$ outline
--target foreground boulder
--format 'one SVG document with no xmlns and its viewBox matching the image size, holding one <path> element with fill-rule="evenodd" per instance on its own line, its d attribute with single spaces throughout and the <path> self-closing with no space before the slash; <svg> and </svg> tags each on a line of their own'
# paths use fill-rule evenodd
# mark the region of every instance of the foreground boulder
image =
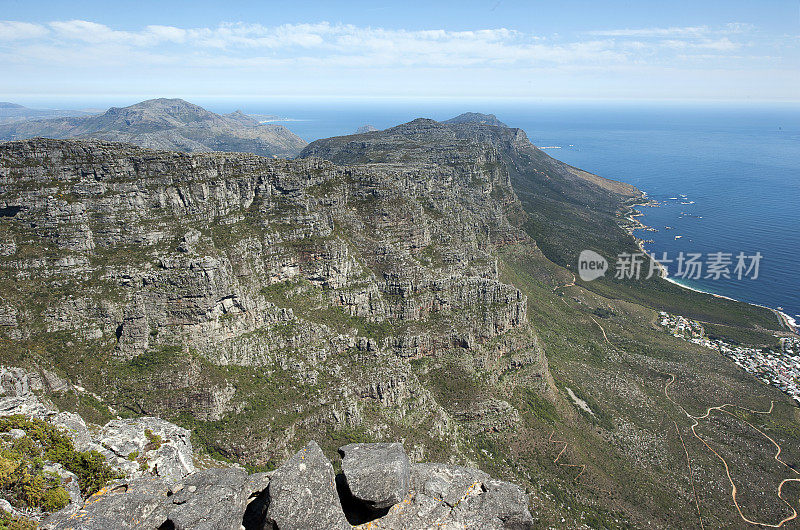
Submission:
<svg viewBox="0 0 800 530">
<path fill-rule="evenodd" d="M 514 484 L 492 479 L 485 473 L 476 469 L 444 464 L 417 464 L 412 467 L 412 490 L 408 498 L 390 509 L 386 515 L 369 523 L 370 530 L 433 529 L 453 529 L 472 528 L 486 530 L 526 530 L 533 527 L 533 519 L 528 509 L 526 496 L 522 490 Z"/>
<path fill-rule="evenodd" d="M 381 443 L 363 444 L 357 443 L 343 446 L 339 450 L 342 457 L 342 468 L 346 486 L 354 500 L 364 504 L 368 509 L 377 510 L 388 508 L 402 501 L 410 490 L 411 472 L 411 465 L 402 445 L 398 443 Z"/>
<path fill-rule="evenodd" d="M 48 530 L 70 530 L 74 529 L 89 530 L 108 528 L 130 529 L 135 528 L 137 524 L 146 525 L 141 527 L 159 528 L 160 523 L 153 526 L 154 521 L 163 516 L 162 506 L 167 498 L 169 488 L 163 479 L 152 477 L 142 477 L 127 481 L 121 481 L 101 490 L 86 500 L 82 508 L 75 510 L 63 510 L 52 515 L 43 522 L 42 528 Z"/>
<path fill-rule="evenodd" d="M 194 472 L 192 445 L 190 439 L 190 432 L 167 421 L 156 417 L 141 417 L 136 419 L 112 420 L 103 427 L 98 442 L 101 447 L 100 452 L 116 467 L 125 471 L 126 475 L 131 476 L 146 471 L 151 474 L 176 480 Z"/>
<path fill-rule="evenodd" d="M 65 511 L 56 513 L 45 521 L 41 528 L 54 530 L 145 529 L 171 528 L 178 530 L 239 530 L 244 526 L 249 529 L 261 528 L 257 520 L 263 520 L 263 512 L 259 509 L 263 505 L 268 479 L 264 474 L 249 476 L 243 469 L 212 469 L 199 471 L 177 483 L 161 477 L 141 477 L 126 481 L 122 481 L 102 490 L 87 500 L 81 509 L 73 513 Z M 248 510 L 252 505 L 257 513 L 253 518 Z"/>
<path fill-rule="evenodd" d="M 84 501 L 75 502 L 44 520 L 40 527 L 46 530 L 165 529 L 188 530 L 350 530 L 353 524 L 367 523 L 357 528 L 393 530 L 452 529 L 474 528 L 484 530 L 528 530 L 533 523 L 524 493 L 518 486 L 493 479 L 477 469 L 441 464 L 410 464 L 401 444 L 351 444 L 340 449 L 343 456 L 342 488 L 337 491 L 334 468 L 313 440 L 274 472 L 249 475 L 240 468 L 203 469 L 181 477 L 146 475 L 116 481 Z"/>
<path fill-rule="evenodd" d="M 258 521 L 263 520 L 263 505 L 269 480 L 263 473 L 249 477 L 245 471 L 240 469 L 213 470 L 199 471 L 174 487 L 166 508 L 166 518 L 162 525 L 171 523 L 175 529 L 212 530 L 240 530 L 245 519 L 255 524 L 247 528 L 257 528 Z M 248 512 L 249 503 L 257 506 L 252 518 Z"/>
<path fill-rule="evenodd" d="M 84 504 L 83 494 L 91 493 L 110 479 L 123 476 L 129 481 L 137 477 L 160 477 L 168 480 L 162 486 L 175 483 L 195 472 L 193 451 L 189 431 L 162 419 L 154 417 L 112 420 L 104 426 L 89 425 L 77 414 L 65 411 L 59 412 L 47 398 L 45 388 L 60 390 L 67 388 L 67 383 L 50 372 L 0 366 L 0 417 L 18 416 L 20 422 L 31 421 L 41 422 L 41 427 L 56 428 L 69 436 L 75 451 L 91 459 L 95 450 L 110 468 L 107 474 L 99 467 L 92 467 L 92 479 L 103 480 L 90 491 L 81 492 L 78 476 L 67 469 L 76 460 L 62 450 L 47 452 L 40 471 L 51 477 L 58 477 L 57 483 L 50 486 L 49 490 L 63 489 L 69 504 L 58 512 L 61 519 L 77 513 Z M 17 499 L 18 508 L 27 508 L 21 512 L 12 507 L 3 511 L 39 522 L 48 515 L 47 505 L 21 506 Z M 9 446 L 10 442 L 30 435 L 20 428 L 12 428 L 0 433 L 0 448 Z M 102 516 L 95 518 L 99 528 L 103 527 Z M 123 504 L 129 503 L 132 495 L 118 501 Z M 16 425 L 12 423 L 6 422 L 6 427 Z"/>
<path fill-rule="evenodd" d="M 485 472 L 470 468 L 440 464 L 411 464 L 401 443 L 348 444 L 340 448 L 343 473 L 337 478 L 332 465 L 315 442 L 310 442 L 274 472 L 249 475 L 239 467 L 195 471 L 189 431 L 156 417 L 112 420 L 103 427 L 90 427 L 76 414 L 55 411 L 50 403 L 43 403 L 33 391 L 41 386 L 41 377 L 20 369 L 0 367 L 0 414 L 26 414 L 64 430 L 79 450 L 95 450 L 127 478 L 117 481 L 83 501 L 76 476 L 56 463 L 45 463 L 50 475 L 58 475 L 66 486 L 70 504 L 41 521 L 42 529 L 57 530 L 143 529 L 218 530 L 349 530 L 352 524 L 366 523 L 365 528 L 388 530 L 462 528 L 490 530 L 523 530 L 533 527 L 526 496 L 518 486 L 490 478 Z M 14 428 L 5 434 L 10 438 L 26 435 Z"/>
<path fill-rule="evenodd" d="M 101 428 L 96 426 L 91 430 L 81 417 L 74 413 L 57 411 L 50 402 L 45 403 L 33 391 L 43 389 L 43 376 L 36 372 L 13 367 L 0 366 L 0 416 L 20 415 L 45 421 L 67 432 L 77 450 L 82 451 L 96 450 L 104 456 L 109 464 L 129 477 L 145 474 L 178 479 L 194 472 L 193 451 L 189 431 L 160 418 L 154 417 L 144 417 L 112 420 Z"/>
<path fill-rule="evenodd" d="M 332 466 L 316 443 L 312 441 L 304 448 L 291 458 L 272 475 L 268 489 L 269 503 L 266 514 L 266 527 L 282 530 L 331 530 L 352 528 L 345 517 L 336 488 L 334 471 Z"/>
</svg>

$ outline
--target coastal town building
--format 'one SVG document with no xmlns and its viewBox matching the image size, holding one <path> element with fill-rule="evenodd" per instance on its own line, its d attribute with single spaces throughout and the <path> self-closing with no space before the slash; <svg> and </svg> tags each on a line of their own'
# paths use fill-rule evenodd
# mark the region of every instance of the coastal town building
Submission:
<svg viewBox="0 0 800 530">
<path fill-rule="evenodd" d="M 726 357 L 730 359 L 742 369 L 767 384 L 777 387 L 800 404 L 800 337 L 778 337 L 780 346 L 776 351 L 766 348 L 757 348 L 732 344 L 721 340 L 707 337 L 703 326 L 700 322 L 676 315 L 672 315 L 662 311 L 659 315 L 659 324 L 674 336 L 705 347 L 716 350 Z"/>
</svg>

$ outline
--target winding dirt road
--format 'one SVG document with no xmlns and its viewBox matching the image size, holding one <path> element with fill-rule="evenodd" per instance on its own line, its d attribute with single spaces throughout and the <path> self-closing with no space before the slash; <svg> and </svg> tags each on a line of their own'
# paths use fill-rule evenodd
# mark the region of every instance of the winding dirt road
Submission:
<svg viewBox="0 0 800 530">
<path fill-rule="evenodd" d="M 558 289 L 562 289 L 568 287 L 575 286 L 576 282 L 576 278 L 574 274 L 572 274 L 572 279 L 570 282 L 560 285 L 556 286 L 553 290 L 553 292 L 557 291 Z"/>
<path fill-rule="evenodd" d="M 780 458 L 782 447 L 771 437 L 751 423 L 734 415 L 728 408 L 737 408 L 755 414 L 771 414 L 774 409 L 774 400 L 770 404 L 770 408 L 766 411 L 758 411 L 738 406 L 728 403 L 708 408 L 704 414 L 700 416 L 692 415 L 669 395 L 669 388 L 675 381 L 675 374 L 668 373 L 670 380 L 665 384 L 664 391 L 666 398 L 682 412 L 691 422 L 690 430 L 694 436 L 720 460 L 724 467 L 731 489 L 731 496 L 735 507 L 742 520 L 749 524 L 766 528 L 781 528 L 787 523 L 798 518 L 798 513 L 792 503 L 783 497 L 783 489 L 786 484 L 792 482 L 800 482 L 800 473 Z M 717 411 L 728 414 L 744 422 L 775 446 L 776 450 L 774 459 L 793 473 L 796 477 L 783 479 L 779 484 L 777 490 L 777 497 L 792 511 L 791 515 L 785 517 L 777 523 L 770 523 L 758 521 L 748 518 L 743 512 L 737 498 L 738 489 L 732 475 L 728 462 L 702 437 L 698 434 L 696 429 L 699 425 L 701 420 L 708 419 L 713 411 Z M 694 474 L 690 455 L 676 420 L 672 420 L 685 453 L 698 518 L 701 530 L 705 529 L 698 495 L 693 476 Z M 575 478 L 576 483 L 583 474 L 586 468 L 586 464 L 563 464 L 558 462 L 568 447 L 568 443 L 563 440 L 553 440 L 554 430 L 550 435 L 548 442 L 565 444 L 553 462 L 565 467 L 580 467 L 581 471 Z M 602 325 L 594 317 L 588 316 L 602 332 L 605 342 L 615 349 Z M 557 287 L 553 291 L 575 285 L 575 275 L 573 281 Z"/>
<path fill-rule="evenodd" d="M 701 530 L 704 530 L 704 525 L 700 508 L 699 499 L 696 489 L 693 477 L 693 471 L 690 456 L 689 454 L 681 433 L 676 421 L 673 420 L 674 425 L 682 444 L 685 454 L 689 471 L 689 476 L 695 502 L 698 517 L 700 524 Z"/>
<path fill-rule="evenodd" d="M 600 329 L 606 342 L 607 343 L 613 347 L 607 335 L 605 330 L 601 324 L 593 317 L 590 316 L 591 319 Z"/>
<path fill-rule="evenodd" d="M 551 443 L 565 444 L 561 450 L 556 457 L 553 462 L 560 466 L 567 467 L 578 467 L 582 469 L 574 479 L 575 482 L 578 482 L 578 480 L 584 473 L 586 469 L 586 464 L 570 464 L 558 463 L 559 460 L 566 450 L 568 446 L 568 442 L 561 440 L 553 440 L 552 438 L 555 433 L 554 429 L 547 440 Z"/>
<path fill-rule="evenodd" d="M 792 504 L 782 496 L 783 487 L 790 482 L 800 482 L 800 473 L 780 458 L 782 448 L 774 439 L 748 421 L 737 417 L 727 409 L 732 407 L 755 414 L 771 414 L 774 408 L 774 402 L 772 400 L 768 411 L 758 411 L 741 407 L 728 403 L 708 408 L 702 416 L 695 416 L 689 413 L 669 395 L 669 388 L 675 381 L 675 375 L 669 373 L 670 380 L 665 384 L 664 393 L 667 399 L 683 412 L 692 423 L 690 428 L 694 436 L 704 444 L 722 463 L 731 487 L 731 494 L 734 505 L 742 520 L 750 524 L 767 528 L 781 528 L 784 524 L 797 518 L 799 514 Z M 774 456 L 775 460 L 795 474 L 798 478 L 787 478 L 781 481 L 777 489 L 777 497 L 791 509 L 792 513 L 777 523 L 767 523 L 751 519 L 745 516 L 737 499 L 738 488 L 734 481 L 728 462 L 716 450 L 712 448 L 706 440 L 697 433 L 696 428 L 701 420 L 709 418 L 713 410 L 725 413 L 742 421 L 772 443 L 777 450 Z M 699 502 L 696 497 L 698 516 L 702 527 L 702 517 L 700 510 Z M 691 466 L 688 452 L 684 443 L 690 470 Z M 694 484 L 692 478 L 692 486 L 694 491 Z M 674 422 L 677 430 L 677 422 Z"/>
</svg>

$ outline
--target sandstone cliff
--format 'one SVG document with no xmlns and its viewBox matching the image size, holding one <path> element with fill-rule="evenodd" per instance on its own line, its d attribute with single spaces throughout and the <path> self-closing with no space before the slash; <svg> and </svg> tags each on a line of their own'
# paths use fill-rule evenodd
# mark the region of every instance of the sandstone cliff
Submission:
<svg viewBox="0 0 800 530">
<path fill-rule="evenodd" d="M 314 484 L 330 484 L 329 461 L 342 466 L 352 498 L 328 488 L 319 495 L 333 524 L 345 516 L 390 509 L 379 523 L 389 528 L 428 525 L 420 512 L 449 518 L 450 524 L 486 525 L 477 515 L 505 505 L 500 521 L 527 521 L 515 500 L 509 506 L 494 501 L 519 498 L 471 467 L 525 487 L 537 527 L 630 527 L 685 528 L 697 523 L 696 507 L 717 513 L 721 525 L 735 526 L 741 519 L 731 504 L 726 470 L 694 435 L 681 407 L 699 410 L 734 402 L 753 411 L 771 410 L 749 421 L 769 421 L 769 435 L 784 448 L 796 447 L 796 411 L 787 398 L 713 353 L 654 329 L 655 308 L 665 300 L 691 312 L 699 297 L 672 286 L 576 282 L 570 270 L 580 249 L 597 248 L 607 255 L 637 247 L 619 222 L 637 190 L 581 171 L 548 157 L 516 129 L 472 123 L 447 124 L 419 119 L 391 129 L 313 143 L 298 161 L 272 160 L 242 153 L 183 154 L 94 141 L 33 140 L 0 144 L 0 361 L 33 372 L 38 403 L 8 399 L 0 409 L 49 418 L 46 402 L 86 419 L 91 444 L 105 438 L 108 461 L 147 473 L 188 468 L 166 465 L 169 449 L 156 456 L 158 437 L 181 440 L 188 431 L 203 463 L 235 462 L 267 473 L 277 498 L 296 499 L 291 478 L 311 454 Z M 215 515 L 235 522 L 245 504 L 279 526 L 289 511 L 264 512 L 263 493 L 243 471 L 191 474 L 191 479 L 134 477 L 97 505 L 113 518 L 133 504 L 159 517 L 164 528 L 192 527 L 206 498 L 220 495 L 233 501 Z M 726 424 L 709 417 L 702 431 L 728 454 L 747 454 L 764 441 L 759 430 L 738 426 L 739 415 L 725 415 Z M 766 480 L 778 485 L 786 471 L 765 456 L 764 465 L 735 465 L 743 491 L 762 491 Z M 0 418 L 12 447 L 11 464 L 25 472 L 37 445 L 13 447 L 22 426 L 59 438 L 49 427 Z M 375 451 L 391 463 L 396 480 L 374 491 L 363 490 Z M 735 323 L 761 322 L 752 307 L 712 299 L 714 314 Z M 763 521 L 780 521 L 786 503 L 739 499 Z M 395 442 L 401 442 L 410 462 L 447 462 L 412 468 L 407 476 Z M 53 488 L 49 507 L 69 501 L 77 491 Z M 83 432 L 75 417 L 61 413 L 64 427 Z M 47 481 L 60 471 L 55 466 L 36 470 Z M 366 442 L 382 444 L 368 455 L 357 448 Z M 14 375 L 0 375 L 0 383 L 18 388 Z M 95 456 L 88 459 L 100 476 L 108 475 Z M 164 419 L 184 430 L 168 431 Z"/>
<path fill-rule="evenodd" d="M 510 215 L 531 235 L 550 260 L 562 266 L 570 266 L 584 248 L 606 249 L 615 254 L 630 247 L 630 235 L 619 229 L 620 219 L 630 203 L 640 200 L 642 193 L 631 185 L 601 177 L 574 167 L 553 158 L 531 143 L 523 130 L 505 126 L 492 115 L 467 113 L 443 122 L 420 119 L 381 131 L 317 140 L 303 149 L 301 157 L 320 157 L 342 165 L 364 164 L 377 165 L 406 163 L 410 161 L 447 165 L 458 162 L 465 154 L 488 149 L 494 154 L 486 163 L 488 168 L 494 166 L 507 173 L 517 199 L 514 206 L 526 212 L 522 216 Z"/>
<path fill-rule="evenodd" d="M 508 175 L 491 146 L 441 152 L 447 164 L 427 162 L 341 168 L 319 159 L 273 160 L 242 154 L 183 154 L 94 141 L 32 140 L 0 144 L 2 327 L 8 357 L 55 365 L 63 375 L 100 396 L 99 409 L 180 418 L 199 432 L 205 445 L 222 454 L 260 464 L 282 460 L 307 433 L 324 433 L 331 444 L 345 436 L 414 440 L 416 453 L 440 455 L 476 451 L 462 440 L 466 433 L 510 429 L 520 419 L 508 402 L 511 381 L 549 392 L 547 365 L 536 335 L 528 323 L 526 297 L 498 277 L 496 249 L 511 244 L 524 245 L 534 254 L 537 247 L 510 219 L 521 215 Z"/>
</svg>

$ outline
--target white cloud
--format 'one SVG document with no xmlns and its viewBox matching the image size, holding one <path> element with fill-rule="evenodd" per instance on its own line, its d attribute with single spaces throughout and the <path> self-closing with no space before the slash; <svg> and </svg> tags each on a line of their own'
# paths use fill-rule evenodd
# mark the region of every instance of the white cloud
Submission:
<svg viewBox="0 0 800 530">
<path fill-rule="evenodd" d="M 696 47 L 723 52 L 734 51 L 739 49 L 744 45 L 734 42 L 727 38 L 720 38 L 722 39 L 706 40 L 696 43 Z"/>
<path fill-rule="evenodd" d="M 384 29 L 323 22 L 312 24 L 288 24 L 270 27 L 258 24 L 228 23 L 210 28 L 180 28 L 172 26 L 150 25 L 138 31 L 116 30 L 106 25 L 83 20 L 49 22 L 37 44 L 63 48 L 65 58 L 76 50 L 88 57 L 107 56 L 102 50 L 90 50 L 91 46 L 119 46 L 130 51 L 127 55 L 142 56 L 139 51 L 151 50 L 156 54 L 179 58 L 189 64 L 196 60 L 207 64 L 217 61 L 221 64 L 271 62 L 285 60 L 301 61 L 307 64 L 338 64 L 343 68 L 351 65 L 368 66 L 419 65 L 456 67 L 482 64 L 491 65 L 590 62 L 601 60 L 617 62 L 625 60 L 626 51 L 614 49 L 613 40 L 595 40 L 546 45 L 543 37 L 504 28 L 482 29 L 470 31 Z"/>
<path fill-rule="evenodd" d="M 188 39 L 196 45 L 213 48 L 276 48 L 297 46 L 308 48 L 322 45 L 325 41 L 325 36 L 331 34 L 331 25 L 324 22 L 317 24 L 290 24 L 272 27 L 268 27 L 258 24 L 231 23 L 223 24 L 215 28 L 200 28 L 187 30 Z M 350 25 L 341 27 L 352 28 Z"/>
<path fill-rule="evenodd" d="M 639 38 L 656 37 L 696 37 L 708 34 L 709 30 L 708 26 L 691 26 L 689 27 L 648 28 L 632 29 L 619 29 L 592 31 L 586 33 L 590 35 L 614 37 L 635 37 Z"/>
<path fill-rule="evenodd" d="M 757 28 L 753 25 L 748 23 L 735 22 L 733 23 L 729 23 L 725 25 L 726 30 L 731 33 L 746 33 L 754 31 Z"/>
<path fill-rule="evenodd" d="M 123 32 L 113 30 L 105 25 L 88 21 L 78 20 L 72 20 L 70 21 L 58 21 L 49 23 L 49 25 L 56 33 L 58 37 L 70 40 L 76 40 L 94 43 L 99 43 L 123 40 L 125 36 Z"/>
<path fill-rule="evenodd" d="M 185 42 L 188 33 L 187 30 L 170 26 L 156 25 L 150 25 L 145 28 L 145 31 L 153 36 L 159 41 L 163 41 L 180 43 Z"/>
<path fill-rule="evenodd" d="M 89 21 L 79 20 L 55 21 L 49 23 L 56 36 L 65 45 L 69 45 L 69 41 L 76 41 L 96 44 L 105 43 L 118 43 L 136 47 L 151 47 L 165 42 L 184 43 L 192 32 L 184 29 L 171 26 L 155 25 L 149 25 L 140 31 L 127 31 L 115 30 L 105 25 Z"/>
<path fill-rule="evenodd" d="M 735 51 L 742 46 L 721 32 L 731 35 L 751 30 L 750 26 L 732 23 L 718 30 L 703 26 L 607 30 L 590 32 L 591 38 L 568 40 L 562 37 L 549 38 L 505 28 L 480 29 L 467 31 L 385 29 L 324 22 L 273 26 L 243 23 L 227 23 L 205 28 L 181 28 L 173 26 L 149 25 L 138 31 L 117 30 L 106 25 L 84 20 L 50 21 L 48 27 L 23 23 L 4 23 L 0 30 L 18 38 L 23 35 L 38 39 L 37 44 L 63 48 L 65 56 L 71 56 L 70 51 L 78 51 L 89 56 L 108 56 L 103 50 L 90 50 L 91 46 L 119 46 L 115 50 L 123 56 L 138 57 L 162 56 L 161 62 L 175 62 L 213 64 L 275 64 L 283 61 L 363 67 L 421 66 L 448 67 L 484 65 L 529 67 L 539 65 L 597 66 L 635 62 L 646 55 L 650 61 L 658 50 L 679 50 L 685 54 L 694 49 L 721 52 Z"/>
<path fill-rule="evenodd" d="M 687 49 L 698 49 L 715 50 L 721 52 L 739 50 L 743 45 L 732 41 L 726 37 L 719 39 L 685 40 L 666 40 L 660 41 L 661 45 L 667 48 L 686 50 Z"/>
<path fill-rule="evenodd" d="M 48 30 L 44 26 L 37 24 L 15 21 L 0 21 L 0 40 L 8 41 L 41 38 L 48 34 Z"/>
<path fill-rule="evenodd" d="M 768 40 L 752 27 L 738 23 L 715 27 L 699 26 L 605 30 L 590 33 L 538 35 L 507 28 L 489 28 L 460 31 L 438 29 L 412 30 L 369 27 L 324 22 L 270 26 L 247 23 L 226 23 L 211 27 L 186 27 L 150 25 L 134 30 L 123 30 L 90 21 L 68 20 L 39 25 L 22 22 L 0 22 L 0 69 L 13 73 L 0 80 L 0 92 L 35 80 L 56 78 L 55 69 L 78 86 L 91 86 L 92 80 L 124 78 L 144 86 L 171 82 L 191 87 L 212 83 L 224 85 L 220 92 L 240 86 L 262 87 L 287 86 L 289 91 L 327 85 L 346 86 L 358 78 L 357 88 L 392 79 L 388 90 L 401 90 L 405 83 L 420 91 L 435 77 L 445 86 L 466 91 L 477 85 L 518 90 L 547 85 L 552 78 L 573 79 L 563 85 L 574 91 L 579 86 L 589 91 L 624 75 L 633 79 L 658 77 L 653 72 L 663 71 L 670 80 L 673 72 L 682 69 L 700 72 L 713 68 L 756 72 L 766 68 L 764 57 L 778 57 L 767 62 L 780 66 L 782 57 L 788 71 L 796 67 L 800 41 L 790 37 Z"/>
</svg>

